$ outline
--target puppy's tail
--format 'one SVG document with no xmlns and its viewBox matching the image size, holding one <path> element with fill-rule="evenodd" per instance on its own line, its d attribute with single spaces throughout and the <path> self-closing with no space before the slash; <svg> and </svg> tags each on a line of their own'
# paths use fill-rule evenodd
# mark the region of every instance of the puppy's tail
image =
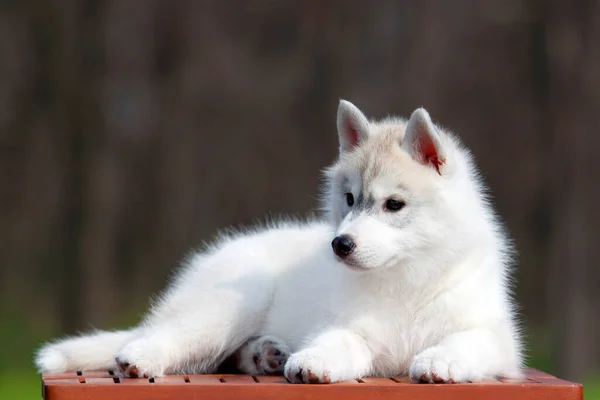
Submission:
<svg viewBox="0 0 600 400">
<path fill-rule="evenodd" d="M 94 333 L 80 336 L 67 338 L 59 341 L 44 344 L 35 354 L 35 363 L 40 373 L 55 373 L 78 370 L 88 370 L 111 369 L 115 367 L 115 363 L 114 356 L 122 347 L 134 338 L 137 331 L 136 329 L 121 331 L 98 331 Z"/>
</svg>

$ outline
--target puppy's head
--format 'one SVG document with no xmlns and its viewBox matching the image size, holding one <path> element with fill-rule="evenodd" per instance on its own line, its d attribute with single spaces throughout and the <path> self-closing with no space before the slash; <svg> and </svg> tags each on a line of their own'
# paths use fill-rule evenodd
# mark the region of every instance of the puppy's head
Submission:
<svg viewBox="0 0 600 400">
<path fill-rule="evenodd" d="M 456 233 L 457 209 L 456 192 L 464 191 L 459 196 L 471 196 L 469 190 L 461 187 L 461 166 L 468 164 L 468 152 L 461 150 L 455 139 L 434 124 L 426 110 L 421 108 L 414 111 L 408 120 L 389 118 L 379 121 L 369 121 L 359 109 L 349 102 L 342 100 L 339 106 L 337 120 L 340 153 L 338 161 L 325 171 L 326 183 L 324 207 L 336 230 L 332 243 L 333 250 L 337 258 L 352 269 L 363 271 L 391 267 L 420 258 L 425 259 L 446 246 Z"/>
</svg>

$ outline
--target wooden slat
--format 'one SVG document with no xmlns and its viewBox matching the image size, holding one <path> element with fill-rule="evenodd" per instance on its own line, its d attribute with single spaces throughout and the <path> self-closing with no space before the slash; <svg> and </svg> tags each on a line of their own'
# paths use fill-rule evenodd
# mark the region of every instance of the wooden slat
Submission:
<svg viewBox="0 0 600 400">
<path fill-rule="evenodd" d="M 258 382 L 259 383 L 268 384 L 272 385 L 285 384 L 287 385 L 288 383 L 284 377 L 282 376 L 257 376 L 255 377 Z"/>
<path fill-rule="evenodd" d="M 248 375 L 222 375 L 220 381 L 223 380 L 225 381 L 220 383 L 233 384 L 239 384 L 248 385 L 257 384 L 256 380 L 254 380 L 252 376 Z"/>
<path fill-rule="evenodd" d="M 72 371 L 70 372 L 49 374 L 45 374 L 43 378 L 44 380 L 59 379 L 77 379 L 78 376 L 76 371 Z M 113 372 L 112 376 L 109 371 L 85 371 L 85 375 L 87 377 L 102 378 L 110 378 L 113 376 L 123 376 Z M 82 376 L 84 375 L 81 371 Z"/>
<path fill-rule="evenodd" d="M 371 385 L 376 385 L 383 386 L 390 385 L 395 386 L 400 384 L 392 379 L 386 378 L 366 377 L 362 377 L 359 382 L 364 384 Z"/>
<path fill-rule="evenodd" d="M 575 400 L 582 399 L 583 391 L 581 385 L 565 381 L 539 371 L 527 370 L 526 379 L 514 381 L 499 380 L 487 382 L 445 385 L 441 384 L 413 384 L 405 377 L 389 379 L 367 377 L 357 380 L 333 384 L 312 385 L 290 384 L 281 376 L 213 375 L 176 375 L 151 379 L 129 379 L 110 374 L 106 371 L 86 371 L 77 376 L 76 372 L 61 374 L 50 374 L 43 377 L 43 395 L 46 400 L 73 400 L 77 399 L 98 400 L 102 399 L 157 400 L 174 398 L 181 399 L 196 399 L 201 398 L 246 400 L 276 400 L 287 399 L 342 400 L 407 398 L 423 400 L 441 398 L 448 400 L 467 398 L 496 400 L 505 399 L 552 399 Z"/>
<path fill-rule="evenodd" d="M 394 381 L 398 383 L 405 384 L 412 384 L 412 383 L 409 377 L 405 376 L 401 376 L 392 378 L 390 378 Z"/>
</svg>

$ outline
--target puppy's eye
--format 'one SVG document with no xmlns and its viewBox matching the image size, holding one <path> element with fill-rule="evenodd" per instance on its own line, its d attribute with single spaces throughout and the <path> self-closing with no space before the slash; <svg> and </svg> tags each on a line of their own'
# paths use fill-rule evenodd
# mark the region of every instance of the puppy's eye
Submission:
<svg viewBox="0 0 600 400">
<path fill-rule="evenodd" d="M 405 205 L 406 204 L 402 201 L 397 200 L 393 199 L 388 199 L 385 204 L 385 209 L 388 211 L 392 211 L 392 212 L 401 210 Z"/>
<path fill-rule="evenodd" d="M 347 205 L 350 207 L 352 207 L 354 203 L 354 198 L 352 193 L 347 193 L 345 194 Z"/>
</svg>

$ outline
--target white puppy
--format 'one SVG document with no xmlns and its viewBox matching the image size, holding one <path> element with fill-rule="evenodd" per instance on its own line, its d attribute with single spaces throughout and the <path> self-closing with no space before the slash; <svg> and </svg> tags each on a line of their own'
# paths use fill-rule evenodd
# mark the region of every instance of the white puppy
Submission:
<svg viewBox="0 0 600 400">
<path fill-rule="evenodd" d="M 413 381 L 436 382 L 478 381 L 498 376 L 519 377 L 521 366 L 521 345 L 509 291 L 511 246 L 489 202 L 469 151 L 452 135 L 434 124 L 424 109 L 415 110 L 408 121 L 396 117 L 371 122 L 353 105 L 341 100 L 337 121 L 340 144 L 339 160 L 326 171 L 326 193 L 323 200 L 327 218 L 307 223 L 290 222 L 225 238 L 206 251 L 197 253 L 185 260 L 183 268 L 141 324 L 129 331 L 101 332 L 47 344 L 37 352 L 36 363 L 41 371 L 111 368 L 116 364 L 129 376 L 155 376 L 178 373 L 210 373 L 235 352 L 239 368 L 250 373 L 282 373 L 292 382 L 321 383 L 341 381 L 371 375 L 392 377 L 408 373 Z"/>
</svg>

